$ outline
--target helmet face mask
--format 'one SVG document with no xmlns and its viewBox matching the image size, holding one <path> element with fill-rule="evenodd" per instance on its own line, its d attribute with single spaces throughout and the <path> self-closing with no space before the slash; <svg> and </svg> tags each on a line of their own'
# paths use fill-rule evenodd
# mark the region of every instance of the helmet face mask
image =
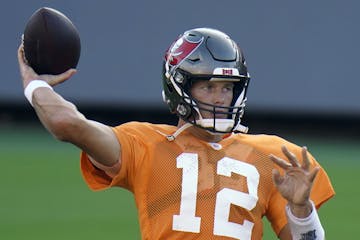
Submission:
<svg viewBox="0 0 360 240">
<path fill-rule="evenodd" d="M 241 51 L 235 43 L 225 34 L 215 29 L 203 28 L 188 30 L 176 40 L 166 52 L 163 69 L 163 99 L 168 105 L 172 113 L 176 113 L 181 119 L 198 127 L 203 128 L 213 133 L 226 133 L 238 131 L 246 132 L 247 128 L 239 124 L 243 115 L 246 99 L 246 93 L 250 77 L 249 76 L 244 58 Z M 193 83 L 200 80 L 215 81 L 230 81 L 234 83 L 233 98 L 230 107 L 218 106 L 207 103 L 201 102 L 191 96 L 190 90 Z M 209 112 L 213 117 L 207 119 L 203 118 L 201 112 Z M 218 115 L 222 115 L 221 119 Z"/>
</svg>

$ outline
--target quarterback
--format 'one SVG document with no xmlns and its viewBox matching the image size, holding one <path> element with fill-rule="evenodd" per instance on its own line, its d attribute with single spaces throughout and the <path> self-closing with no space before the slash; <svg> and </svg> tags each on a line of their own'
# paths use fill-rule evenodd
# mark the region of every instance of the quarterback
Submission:
<svg viewBox="0 0 360 240">
<path fill-rule="evenodd" d="M 77 70 L 71 69 L 59 75 L 38 75 L 24 61 L 22 45 L 18 49 L 19 65 L 26 97 L 34 108 L 45 128 L 59 140 L 72 143 L 81 149 L 81 168 L 84 179 L 91 189 L 100 190 L 112 187 L 122 187 L 133 193 L 137 208 L 142 238 L 154 240 L 161 239 L 225 239 L 258 240 L 263 238 L 262 217 L 267 218 L 277 236 L 282 240 L 299 239 L 324 239 L 326 234 L 316 210 L 335 194 L 327 174 L 305 147 L 301 147 L 276 136 L 247 134 L 248 128 L 241 124 L 250 78 L 244 56 L 240 48 L 226 33 L 210 28 L 198 28 L 186 31 L 177 38 L 166 51 L 163 62 L 162 80 L 163 88 L 163 99 L 172 113 L 177 114 L 179 121 L 177 126 L 139 122 L 130 122 L 114 127 L 90 120 L 80 113 L 75 106 L 56 93 L 52 87 L 69 79 Z"/>
</svg>

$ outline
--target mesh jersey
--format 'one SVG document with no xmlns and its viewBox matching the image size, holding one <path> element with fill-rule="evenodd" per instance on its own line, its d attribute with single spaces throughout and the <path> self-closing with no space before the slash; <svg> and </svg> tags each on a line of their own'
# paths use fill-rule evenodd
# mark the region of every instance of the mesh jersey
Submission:
<svg viewBox="0 0 360 240">
<path fill-rule="evenodd" d="M 143 239 L 242 239 L 261 239 L 263 234 L 262 217 L 266 215 L 277 235 L 287 222 L 284 210 L 286 202 L 276 189 L 272 181 L 272 169 L 277 168 L 268 157 L 270 153 L 286 158 L 281 151 L 281 145 L 285 145 L 301 159 L 301 151 L 299 147 L 276 136 L 241 134 L 233 134 L 216 144 L 209 143 L 199 140 L 185 130 L 173 141 L 169 141 L 163 136 L 174 133 L 177 128 L 173 126 L 134 122 L 130 122 L 119 126 L 113 129 L 121 145 L 122 151 L 121 155 L 122 165 L 120 172 L 112 179 L 91 164 L 86 154 L 82 152 L 81 165 L 83 175 L 90 188 L 98 190 L 114 186 L 119 186 L 130 190 L 134 195 L 138 210 L 141 233 Z M 311 197 L 317 207 L 334 195 L 334 191 L 325 171 L 321 168 L 315 180 Z M 311 155 L 311 166 L 319 165 Z"/>
</svg>

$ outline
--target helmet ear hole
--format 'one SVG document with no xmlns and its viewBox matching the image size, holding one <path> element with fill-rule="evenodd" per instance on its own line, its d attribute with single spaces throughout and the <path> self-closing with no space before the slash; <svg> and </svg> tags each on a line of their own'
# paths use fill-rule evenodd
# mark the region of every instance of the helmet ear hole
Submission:
<svg viewBox="0 0 360 240">
<path fill-rule="evenodd" d="M 180 102 L 177 106 L 176 110 L 178 114 L 181 118 L 185 119 L 189 118 L 189 115 L 190 117 L 192 111 L 190 106 L 187 104 L 181 103 Z"/>
</svg>

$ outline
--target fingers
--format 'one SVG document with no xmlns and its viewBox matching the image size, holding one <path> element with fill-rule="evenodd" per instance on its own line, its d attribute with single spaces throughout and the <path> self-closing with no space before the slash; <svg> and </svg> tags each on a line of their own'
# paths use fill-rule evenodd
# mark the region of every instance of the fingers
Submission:
<svg viewBox="0 0 360 240">
<path fill-rule="evenodd" d="M 270 154 L 269 158 L 277 165 L 283 169 L 285 170 L 289 170 L 291 168 L 300 168 L 304 170 L 304 171 L 308 173 L 308 178 L 310 182 L 313 182 L 317 175 L 320 169 L 319 165 L 315 167 L 310 172 L 310 168 L 311 166 L 310 161 L 307 149 L 307 147 L 302 147 L 301 152 L 302 157 L 303 161 L 301 167 L 296 156 L 296 155 L 289 151 L 286 146 L 282 146 L 282 150 L 285 156 L 288 158 L 289 162 L 288 162 L 283 159 L 272 154 Z M 273 180 L 277 179 L 279 181 L 281 180 L 279 172 L 276 169 L 276 175 L 274 171 L 273 174 L 275 178 L 275 176 L 277 177 Z"/>
<path fill-rule="evenodd" d="M 54 86 L 63 82 L 67 80 L 73 76 L 77 71 L 76 69 L 70 69 L 67 71 L 61 74 L 57 75 L 38 75 L 27 63 L 24 53 L 23 43 L 22 42 L 18 48 L 17 55 L 19 66 L 21 76 L 23 80 L 23 84 L 25 88 L 26 87 L 30 81 L 34 80 L 35 79 L 46 81 L 49 85 Z"/>
<path fill-rule="evenodd" d="M 314 180 L 316 177 L 320 169 L 319 165 L 318 167 L 317 165 L 310 173 L 308 179 L 309 177 L 309 180 L 312 184 L 314 181 Z"/>
<path fill-rule="evenodd" d="M 275 156 L 272 154 L 269 156 L 272 161 L 279 166 L 285 170 L 291 167 L 300 167 L 306 171 L 309 172 L 310 168 L 310 161 L 308 153 L 307 148 L 306 146 L 302 147 L 301 151 L 302 159 L 303 160 L 301 166 L 298 159 L 295 154 L 290 151 L 289 151 L 287 147 L 283 145 L 281 148 L 282 151 L 288 160 L 289 161 L 286 161 L 279 157 Z"/>
<path fill-rule="evenodd" d="M 29 82 L 35 79 L 39 79 L 39 77 L 29 65 L 28 65 L 24 56 L 24 53 L 23 44 L 20 44 L 17 53 L 18 60 L 20 73 L 23 83 L 24 89 L 28 84 Z"/>
<path fill-rule="evenodd" d="M 18 48 L 17 54 L 18 52 L 17 57 L 18 55 L 18 61 L 21 62 L 20 58 L 21 59 L 23 54 L 23 52 L 22 54 L 23 50 L 23 44 L 20 44 Z"/>
<path fill-rule="evenodd" d="M 290 167 L 300 167 L 300 165 L 296 157 L 293 153 L 288 150 L 286 146 L 282 146 L 281 149 L 282 151 L 289 161 L 289 162 L 286 161 L 281 158 L 278 157 L 273 155 L 273 154 L 270 155 L 270 159 L 279 166 L 284 169 L 286 169 Z"/>
<path fill-rule="evenodd" d="M 25 70 L 26 65 L 24 59 L 23 50 L 23 46 L 21 43 L 20 45 L 17 52 L 18 61 L 20 70 L 21 75 Z"/>
<path fill-rule="evenodd" d="M 292 166 L 291 164 L 281 158 L 278 157 L 272 154 L 269 157 L 273 162 L 279 166 L 284 169 L 286 169 Z"/>
<path fill-rule="evenodd" d="M 24 55 L 23 44 L 20 44 L 20 45 L 17 52 L 18 61 L 21 68 L 24 65 L 26 65 L 25 58 L 24 60 Z"/>
<path fill-rule="evenodd" d="M 307 171 L 309 171 L 310 167 L 310 161 L 308 155 L 307 147 L 303 146 L 305 147 L 302 147 L 302 155 L 303 161 L 302 168 Z"/>
<path fill-rule="evenodd" d="M 281 146 L 282 151 L 288 159 L 290 162 L 292 166 L 296 167 L 300 167 L 300 165 L 295 155 L 287 149 L 287 147 L 283 145 L 282 148 Z"/>
<path fill-rule="evenodd" d="M 294 155 L 291 151 L 290 152 L 286 146 L 282 146 L 281 149 L 284 154 L 288 160 L 289 160 L 290 164 L 286 161 L 282 159 L 271 154 L 270 157 L 275 163 L 283 168 L 286 168 L 291 166 L 296 167 L 301 167 L 305 170 L 309 170 L 310 166 L 310 161 L 308 155 L 307 147 L 303 146 L 301 152 L 303 161 L 302 166 L 300 164 L 295 154 Z"/>
</svg>

